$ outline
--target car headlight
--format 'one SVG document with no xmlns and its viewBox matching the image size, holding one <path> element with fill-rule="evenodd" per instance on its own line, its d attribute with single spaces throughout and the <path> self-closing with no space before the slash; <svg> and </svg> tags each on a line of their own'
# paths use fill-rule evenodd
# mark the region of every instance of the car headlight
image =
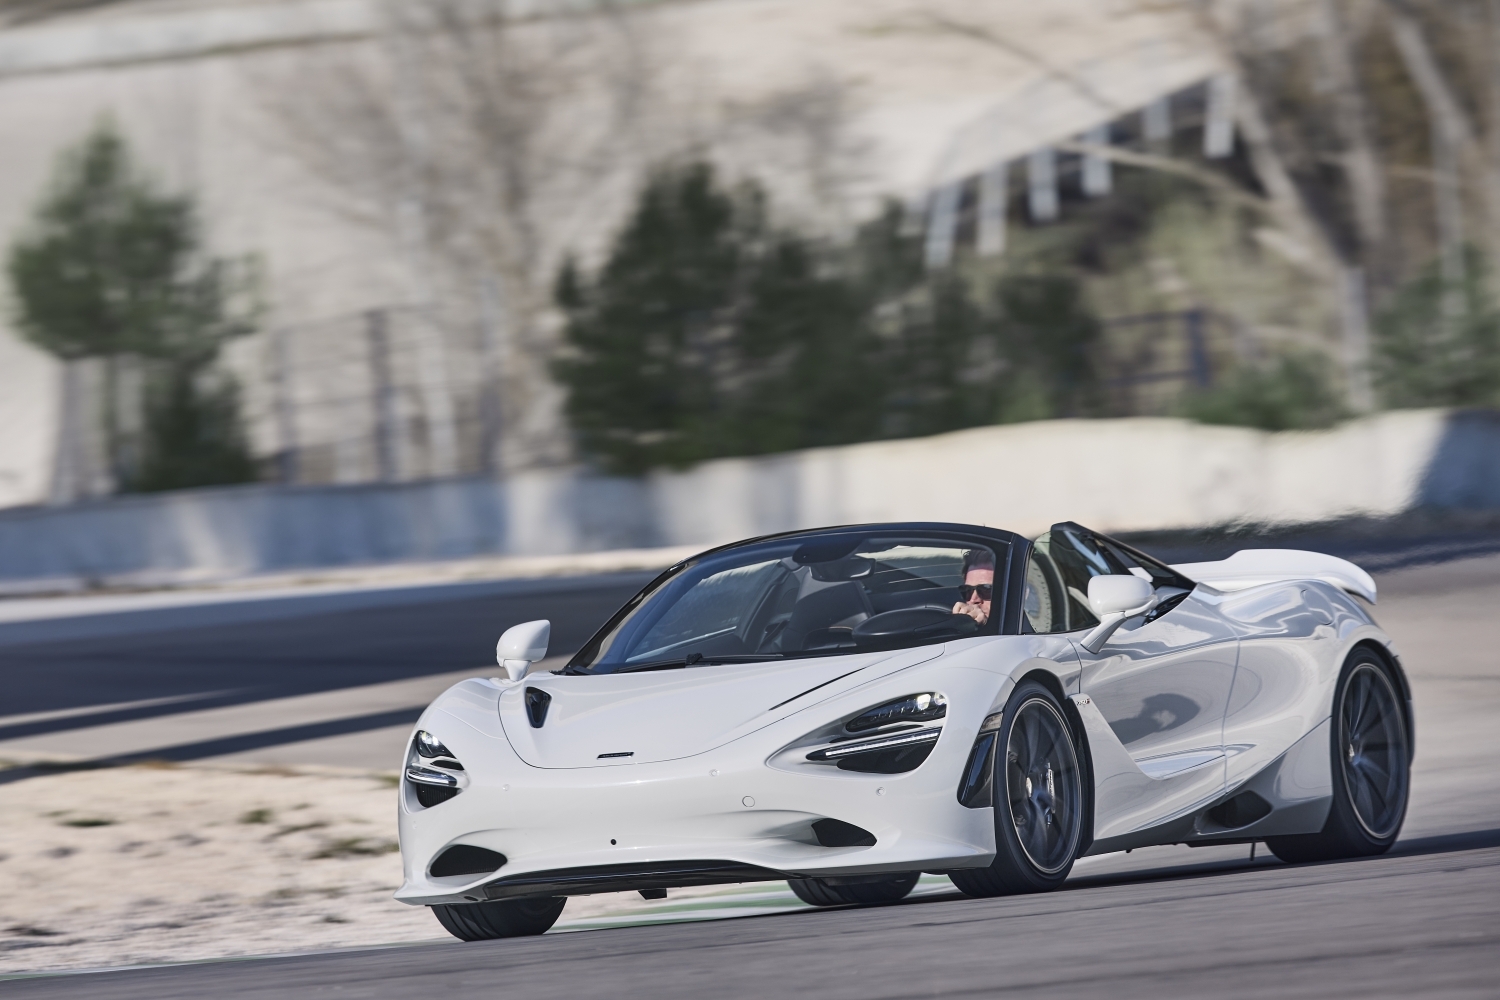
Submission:
<svg viewBox="0 0 1500 1000">
<path fill-rule="evenodd" d="M 851 734 L 879 728 L 897 723 L 929 721 L 946 717 L 947 699 L 940 693 L 921 693 L 912 695 L 869 709 L 845 723 L 844 729 Z"/>
<path fill-rule="evenodd" d="M 405 769 L 405 779 L 412 789 L 418 804 L 424 808 L 430 808 L 457 795 L 461 790 L 458 775 L 464 772 L 463 766 L 456 757 L 437 737 L 426 731 L 418 731 L 413 740 Z"/>
<path fill-rule="evenodd" d="M 436 736 L 426 731 L 417 731 L 414 746 L 417 752 L 421 757 L 430 758 L 442 757 L 455 758 L 452 752 L 447 749 Z"/>
</svg>

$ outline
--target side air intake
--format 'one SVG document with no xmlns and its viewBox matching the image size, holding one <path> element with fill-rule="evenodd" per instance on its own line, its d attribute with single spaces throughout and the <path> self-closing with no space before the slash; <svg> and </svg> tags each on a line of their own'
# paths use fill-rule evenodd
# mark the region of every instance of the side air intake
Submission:
<svg viewBox="0 0 1500 1000">
<path fill-rule="evenodd" d="M 1253 791 L 1245 791 L 1206 811 L 1205 818 L 1215 825 L 1227 830 L 1241 829 L 1255 823 L 1269 815 L 1273 808 L 1270 803 Z"/>
<path fill-rule="evenodd" d="M 876 845 L 876 837 L 867 830 L 846 822 L 830 818 L 826 818 L 812 823 L 812 828 L 820 845 L 828 848 L 851 847 L 867 847 Z"/>
<path fill-rule="evenodd" d="M 448 848 L 435 858 L 428 869 L 432 877 L 445 877 L 465 875 L 483 875 L 496 871 L 507 863 L 507 858 L 501 853 L 470 845 L 455 845 Z"/>
</svg>

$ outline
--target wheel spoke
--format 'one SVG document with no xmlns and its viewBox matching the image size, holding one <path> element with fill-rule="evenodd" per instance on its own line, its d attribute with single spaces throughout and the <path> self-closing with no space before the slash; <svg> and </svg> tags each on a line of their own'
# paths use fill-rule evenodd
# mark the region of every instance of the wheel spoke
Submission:
<svg viewBox="0 0 1500 1000">
<path fill-rule="evenodd" d="M 1367 785 L 1367 797 L 1373 807 L 1378 805 L 1378 810 L 1368 818 L 1373 821 L 1378 818 L 1383 818 L 1390 805 L 1389 790 L 1387 786 L 1381 782 L 1369 781 Z"/>
<path fill-rule="evenodd" d="M 1039 758 L 1039 747 L 1041 720 L 1036 717 L 1036 712 L 1027 712 L 1028 725 L 1026 732 L 1026 747 L 1027 753 L 1026 768 L 1028 772 L 1034 769 L 1036 763 Z"/>
<path fill-rule="evenodd" d="M 1356 780 L 1351 782 L 1351 795 L 1356 809 L 1368 822 L 1373 815 L 1372 803 L 1370 799 L 1370 789 L 1366 782 Z"/>
<path fill-rule="evenodd" d="M 1351 737 L 1363 740 L 1379 729 L 1384 729 L 1388 726 L 1387 711 L 1387 706 L 1382 703 L 1385 699 L 1378 699 L 1375 704 L 1367 706 L 1363 717 L 1357 729 L 1352 727 L 1350 731 Z"/>
<path fill-rule="evenodd" d="M 1364 719 L 1365 711 L 1369 695 L 1369 688 L 1362 680 L 1355 685 L 1355 690 L 1345 695 L 1346 707 L 1345 713 L 1346 725 L 1346 732 L 1351 738 L 1360 732 Z"/>
<path fill-rule="evenodd" d="M 1391 774 L 1388 769 L 1369 756 L 1365 756 L 1357 765 L 1365 778 L 1378 785 L 1386 785 L 1390 783 Z"/>
<path fill-rule="evenodd" d="M 1038 757 L 1039 760 L 1056 762 L 1058 758 L 1058 748 L 1062 735 L 1055 727 L 1048 726 L 1045 733 L 1047 740 Z"/>
</svg>

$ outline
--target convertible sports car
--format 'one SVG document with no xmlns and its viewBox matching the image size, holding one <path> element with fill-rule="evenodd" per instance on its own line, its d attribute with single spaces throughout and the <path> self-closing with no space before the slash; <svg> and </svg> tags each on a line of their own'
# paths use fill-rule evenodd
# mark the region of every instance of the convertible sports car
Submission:
<svg viewBox="0 0 1500 1000">
<path fill-rule="evenodd" d="M 960 524 L 876 524 L 780 534 L 717 548 L 670 567 L 638 593 L 557 673 L 528 673 L 546 653 L 550 624 L 536 621 L 507 630 L 496 652 L 508 677 L 464 680 L 424 712 L 409 744 L 398 810 L 405 879 L 396 898 L 430 908 L 451 934 L 469 940 L 543 933 L 573 895 L 630 890 L 658 899 L 673 887 L 783 879 L 812 905 L 883 903 L 903 898 L 922 872 L 943 873 L 971 897 L 1048 890 L 1062 883 L 1077 858 L 1149 845 L 1264 842 L 1284 861 L 1380 854 L 1394 842 L 1405 816 L 1413 742 L 1410 691 L 1392 644 L 1357 598 L 1375 603 L 1375 582 L 1351 562 L 1298 550 L 1248 550 L 1221 561 L 1172 566 L 1070 521 L 1031 541 L 1006 531 Z"/>
</svg>

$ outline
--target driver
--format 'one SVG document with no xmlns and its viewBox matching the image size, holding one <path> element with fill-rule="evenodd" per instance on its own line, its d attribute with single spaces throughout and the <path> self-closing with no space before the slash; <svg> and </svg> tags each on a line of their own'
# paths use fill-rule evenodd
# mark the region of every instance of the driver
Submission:
<svg viewBox="0 0 1500 1000">
<path fill-rule="evenodd" d="M 965 557 L 963 569 L 963 582 L 959 588 L 959 601 L 952 607 L 952 614 L 969 614 L 979 625 L 984 625 L 990 616 L 995 572 L 995 560 L 993 552 L 984 548 L 976 548 L 968 551 Z"/>
</svg>

